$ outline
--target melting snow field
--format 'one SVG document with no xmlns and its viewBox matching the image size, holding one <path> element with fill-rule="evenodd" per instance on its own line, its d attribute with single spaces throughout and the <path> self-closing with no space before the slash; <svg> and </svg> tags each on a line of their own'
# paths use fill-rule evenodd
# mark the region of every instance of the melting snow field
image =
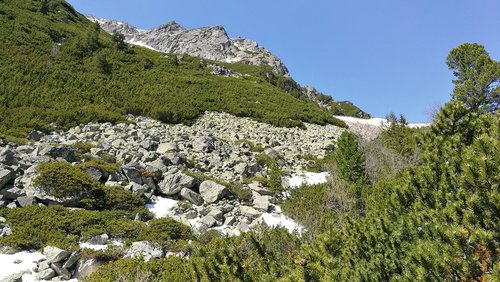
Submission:
<svg viewBox="0 0 500 282">
<path fill-rule="evenodd" d="M 31 253 L 26 251 L 13 254 L 9 255 L 5 254 L 0 254 L 0 281 L 8 276 L 27 270 L 31 271 L 37 265 L 36 262 L 40 260 L 45 258 L 45 256 L 39 252 L 35 252 Z M 35 281 L 35 273 L 31 274 L 27 274 L 23 275 L 23 281 Z"/>
<path fill-rule="evenodd" d="M 347 122 L 363 124 L 371 125 L 376 126 L 382 126 L 386 124 L 387 124 L 387 120 L 382 118 L 375 118 L 365 119 L 352 117 L 342 116 L 334 116 L 334 117 Z M 407 125 L 411 128 L 418 128 L 430 126 L 430 123 L 410 123 Z"/>
<path fill-rule="evenodd" d="M 316 173 L 312 172 L 306 172 L 302 174 L 295 174 L 291 176 L 288 180 L 289 184 L 291 188 L 297 188 L 303 185 L 313 185 L 317 184 L 326 183 L 327 182 L 327 178 L 330 174 L 327 172 Z"/>
<path fill-rule="evenodd" d="M 152 212 L 155 216 L 157 218 L 167 217 L 172 214 L 173 209 L 177 207 L 178 205 L 178 201 L 176 200 L 161 197 L 157 197 L 156 203 L 146 205 L 147 209 Z"/>
</svg>

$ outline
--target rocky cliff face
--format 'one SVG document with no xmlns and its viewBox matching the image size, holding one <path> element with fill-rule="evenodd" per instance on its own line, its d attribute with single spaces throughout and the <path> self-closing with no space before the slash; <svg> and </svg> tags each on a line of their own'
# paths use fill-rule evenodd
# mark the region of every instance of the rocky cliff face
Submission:
<svg viewBox="0 0 500 282">
<path fill-rule="evenodd" d="M 150 48 L 161 52 L 185 54 L 222 62 L 234 63 L 235 62 L 241 62 L 253 65 L 268 65 L 278 74 L 288 76 L 288 70 L 281 60 L 266 49 L 260 46 L 254 41 L 244 38 L 229 38 L 223 26 L 215 26 L 192 29 L 187 29 L 175 22 L 170 22 L 149 30 L 141 30 L 126 23 L 94 17 L 90 15 L 86 15 L 89 20 L 99 23 L 103 29 L 109 33 L 117 32 L 124 35 L 128 43 Z"/>
</svg>

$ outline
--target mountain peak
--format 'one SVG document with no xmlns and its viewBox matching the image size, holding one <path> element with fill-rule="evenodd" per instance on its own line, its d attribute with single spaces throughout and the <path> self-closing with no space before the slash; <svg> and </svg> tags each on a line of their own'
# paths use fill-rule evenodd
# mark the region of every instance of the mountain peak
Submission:
<svg viewBox="0 0 500 282">
<path fill-rule="evenodd" d="M 185 30 L 185 28 L 175 21 L 171 21 L 154 28 L 157 30 L 161 30 L 166 32 L 170 31 Z"/>
<path fill-rule="evenodd" d="M 109 33 L 117 32 L 124 35 L 128 43 L 134 44 L 153 49 L 161 52 L 170 53 L 186 54 L 211 60 L 231 63 L 240 62 L 252 65 L 269 65 L 276 74 L 289 76 L 288 70 L 281 60 L 276 56 L 266 49 L 260 46 L 254 41 L 240 37 L 233 39 L 228 36 L 224 27 L 219 25 L 190 29 L 185 28 L 175 21 L 171 21 L 149 30 L 140 30 L 123 22 L 98 18 L 91 15 L 85 15 L 90 20 L 99 23 L 103 29 Z"/>
</svg>

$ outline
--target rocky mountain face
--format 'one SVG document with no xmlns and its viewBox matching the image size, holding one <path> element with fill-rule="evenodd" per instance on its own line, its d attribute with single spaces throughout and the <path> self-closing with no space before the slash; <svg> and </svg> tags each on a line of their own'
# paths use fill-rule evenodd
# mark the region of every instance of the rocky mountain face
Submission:
<svg viewBox="0 0 500 282">
<path fill-rule="evenodd" d="M 244 38 L 229 38 L 223 26 L 215 26 L 192 29 L 187 29 L 175 22 L 170 22 L 149 30 L 142 30 L 132 26 L 124 22 L 99 18 L 89 15 L 85 15 L 89 20 L 99 23 L 103 29 L 109 33 L 113 33 L 117 32 L 124 35 L 128 43 L 150 48 L 161 52 L 170 53 L 186 54 L 216 61 L 231 63 L 240 62 L 255 65 L 269 65 L 275 73 L 288 76 L 288 70 L 281 60 L 266 49 L 260 46 L 254 41 Z"/>
</svg>

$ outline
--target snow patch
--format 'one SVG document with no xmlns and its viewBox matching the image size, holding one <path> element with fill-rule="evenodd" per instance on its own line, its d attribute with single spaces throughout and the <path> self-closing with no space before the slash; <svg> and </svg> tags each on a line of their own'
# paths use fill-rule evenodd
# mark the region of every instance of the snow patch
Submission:
<svg viewBox="0 0 500 282">
<path fill-rule="evenodd" d="M 160 51 L 148 45 L 144 42 L 139 40 L 133 39 L 126 41 L 126 43 L 127 43 L 143 47 L 147 48 L 154 51 L 160 52 Z"/>
<path fill-rule="evenodd" d="M 291 176 L 288 180 L 288 182 L 291 188 L 297 188 L 303 185 L 314 185 L 319 184 L 326 183 L 328 178 L 329 174 L 328 172 L 322 172 L 318 173 L 310 172 L 306 172 L 302 174 L 295 174 Z"/>
<path fill-rule="evenodd" d="M 30 271 L 37 266 L 37 262 L 41 260 L 46 258 L 42 253 L 38 252 L 30 252 L 24 251 L 19 253 L 11 254 L 0 254 L 0 280 L 1 280 L 9 276 L 26 270 Z M 35 281 L 35 273 L 23 275 L 23 281 Z M 19 263 L 15 263 L 15 261 L 22 261 Z"/>
<path fill-rule="evenodd" d="M 83 242 L 79 244 L 79 247 L 82 249 L 86 248 L 98 251 L 109 249 L 107 248 L 111 245 L 107 244 L 102 245 L 98 244 L 92 244 L 84 242 Z M 113 240 L 111 244 L 113 246 L 123 246 L 123 243 L 120 241 Z"/>
<path fill-rule="evenodd" d="M 346 122 L 362 124 L 375 126 L 380 127 L 384 126 L 388 124 L 388 120 L 381 118 L 375 118 L 365 119 L 353 117 L 343 116 L 333 116 L 336 118 Z M 416 128 L 427 127 L 431 125 L 430 123 L 410 123 L 409 122 L 408 127 L 412 128 Z"/>
<path fill-rule="evenodd" d="M 146 205 L 147 209 L 152 212 L 155 216 L 157 218 L 168 217 L 172 215 L 173 215 L 173 211 L 177 206 L 178 208 L 178 203 L 179 201 L 167 198 L 161 197 L 157 197 L 155 203 Z"/>
<path fill-rule="evenodd" d="M 304 229 L 301 225 L 297 223 L 292 219 L 282 214 L 263 213 L 260 218 L 261 218 L 264 223 L 270 227 L 283 227 L 287 229 L 290 233 L 297 231 L 300 235 Z"/>
</svg>

